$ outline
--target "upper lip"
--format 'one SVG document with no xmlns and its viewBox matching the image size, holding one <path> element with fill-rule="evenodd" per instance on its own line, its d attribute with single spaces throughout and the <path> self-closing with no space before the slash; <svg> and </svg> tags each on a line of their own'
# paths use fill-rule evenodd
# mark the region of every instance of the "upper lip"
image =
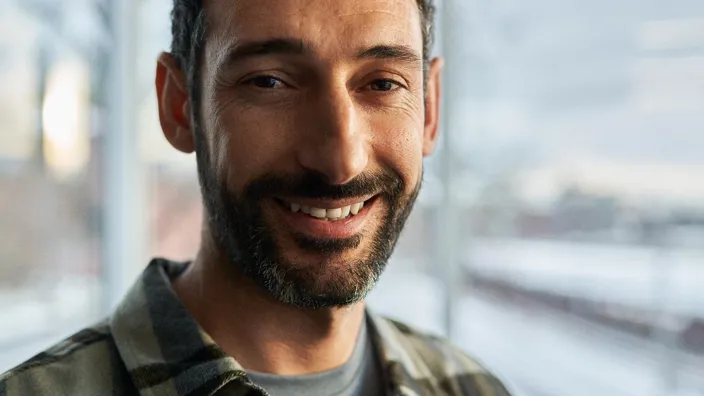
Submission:
<svg viewBox="0 0 704 396">
<path fill-rule="evenodd" d="M 291 197 L 279 197 L 279 199 L 288 203 L 295 203 L 304 206 L 325 209 L 333 209 L 340 208 L 367 201 L 375 197 L 378 194 L 369 195 L 346 199 L 340 200 L 333 200 L 315 199 Z"/>
</svg>

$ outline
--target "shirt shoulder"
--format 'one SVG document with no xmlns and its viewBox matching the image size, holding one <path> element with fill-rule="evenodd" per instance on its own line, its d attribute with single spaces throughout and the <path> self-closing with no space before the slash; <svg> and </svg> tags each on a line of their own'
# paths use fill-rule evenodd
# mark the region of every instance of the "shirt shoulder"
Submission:
<svg viewBox="0 0 704 396">
<path fill-rule="evenodd" d="M 130 395 L 137 393 L 132 387 L 126 370 L 120 358 L 106 322 L 82 330 L 37 355 L 0 376 L 0 396 L 51 395 Z"/>
<path fill-rule="evenodd" d="M 510 396 L 511 394 L 503 382 L 476 359 L 468 355 L 446 338 L 425 333 L 400 322 L 389 319 L 383 319 L 393 328 L 396 340 L 400 347 L 405 350 L 409 365 L 413 365 L 414 376 L 421 377 L 415 379 L 428 382 L 436 389 L 440 390 L 442 394 L 454 396 Z"/>
</svg>

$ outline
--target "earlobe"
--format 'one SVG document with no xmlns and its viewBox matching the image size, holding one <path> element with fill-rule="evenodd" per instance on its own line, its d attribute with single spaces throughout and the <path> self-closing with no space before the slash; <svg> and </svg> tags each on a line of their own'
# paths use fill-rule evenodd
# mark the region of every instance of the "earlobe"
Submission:
<svg viewBox="0 0 704 396">
<path fill-rule="evenodd" d="M 163 53 L 159 57 L 157 64 L 156 77 L 155 83 L 157 94 L 160 122 L 164 136 L 174 148 L 185 153 L 192 153 L 194 149 L 194 142 L 191 128 L 188 93 L 184 76 L 175 58 L 171 54 Z"/>
<path fill-rule="evenodd" d="M 428 156 L 433 153 L 437 141 L 439 128 L 441 88 L 441 82 L 440 75 L 445 62 L 440 58 L 434 58 L 431 63 L 428 71 L 425 102 L 425 120 L 423 142 L 423 156 Z"/>
</svg>

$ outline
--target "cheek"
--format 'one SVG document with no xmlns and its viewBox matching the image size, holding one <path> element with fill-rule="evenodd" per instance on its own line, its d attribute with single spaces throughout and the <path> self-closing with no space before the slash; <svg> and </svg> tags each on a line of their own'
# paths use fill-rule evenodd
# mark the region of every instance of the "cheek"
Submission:
<svg viewBox="0 0 704 396">
<path fill-rule="evenodd" d="M 238 192 L 250 181 L 261 176 L 276 167 L 276 162 L 283 158 L 286 149 L 285 140 L 281 137 L 286 134 L 280 120 L 270 114 L 266 115 L 259 114 L 256 109 L 240 108 L 234 106 L 219 111 L 207 113 L 207 117 L 204 123 L 207 127 L 206 134 L 209 138 L 214 167 L 220 178 L 225 178 L 229 187 Z"/>
<path fill-rule="evenodd" d="M 375 158 L 381 164 L 394 170 L 402 176 L 409 187 L 413 187 L 419 178 L 422 171 L 423 129 L 422 121 L 416 115 L 403 115 L 405 116 L 387 117 L 377 120 L 373 128 L 374 132 L 372 139 Z"/>
</svg>

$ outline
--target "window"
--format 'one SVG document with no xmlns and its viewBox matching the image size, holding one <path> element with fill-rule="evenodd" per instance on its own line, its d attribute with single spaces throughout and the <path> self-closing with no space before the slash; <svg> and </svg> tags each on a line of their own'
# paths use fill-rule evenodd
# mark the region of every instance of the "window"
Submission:
<svg viewBox="0 0 704 396">
<path fill-rule="evenodd" d="M 458 344 L 481 358 L 525 395 L 558 395 L 701 394 L 704 389 L 704 310 L 704 187 L 704 110 L 704 4 L 697 1 L 655 2 L 500 1 L 490 2 L 451 0 L 444 22 L 448 118 L 447 128 L 452 142 L 452 208 L 458 215 L 454 257 L 464 277 L 457 288 L 452 335 Z"/>
<path fill-rule="evenodd" d="M 44 20 L 32 7 L 3 3 L 0 7 L 0 97 L 0 128 L 2 136 L 0 149 L 0 287 L 0 372 L 5 370 L 55 342 L 57 338 L 75 332 L 81 324 L 98 318 L 101 307 L 101 236 L 100 227 L 102 204 L 98 158 L 100 121 L 89 78 L 93 75 L 88 53 L 75 42 L 55 31 L 56 26 Z"/>
<path fill-rule="evenodd" d="M 445 56 L 443 138 L 439 152 L 426 162 L 424 187 L 388 269 L 369 301 L 374 310 L 434 333 L 449 333 L 453 341 L 500 375 L 520 396 L 704 395 L 704 63 L 704 4 L 699 0 L 654 1 L 511 1 L 445 0 L 440 3 L 437 51 Z M 114 16 L 96 2 L 11 2 L 0 4 L 0 131 L 0 373 L 107 312 L 151 256 L 188 260 L 198 248 L 202 210 L 194 157 L 175 152 L 163 138 L 158 121 L 153 79 L 157 53 L 169 47 L 171 0 L 143 0 L 123 16 L 134 29 L 117 32 L 118 46 L 109 41 L 104 22 Z M 130 63 L 135 71 L 118 95 L 109 81 L 110 65 Z M 122 160 L 134 165 L 129 174 L 112 173 Z M 117 147 L 112 139 L 122 135 L 135 139 Z M 134 254 L 118 257 L 115 246 L 124 247 Z"/>
</svg>

